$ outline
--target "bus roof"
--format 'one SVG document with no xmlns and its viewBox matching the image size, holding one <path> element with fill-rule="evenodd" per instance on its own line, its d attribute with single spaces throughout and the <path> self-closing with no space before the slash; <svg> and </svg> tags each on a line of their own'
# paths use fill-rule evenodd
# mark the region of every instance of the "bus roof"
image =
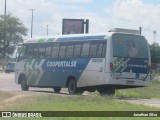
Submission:
<svg viewBox="0 0 160 120">
<path fill-rule="evenodd" d="M 110 29 L 112 30 L 108 31 L 108 33 L 102 33 L 86 34 L 78 34 L 62 35 L 46 36 L 35 37 L 31 39 L 24 42 L 25 43 L 38 43 L 43 42 L 41 43 L 46 42 L 64 42 L 69 41 L 67 42 L 72 41 L 79 41 L 94 40 L 102 40 L 106 39 L 110 36 L 115 33 L 128 34 L 132 34 L 136 35 L 141 36 L 139 33 L 139 31 L 130 29 L 117 28 L 113 28 L 115 29 Z"/>
<path fill-rule="evenodd" d="M 63 35 L 47 36 L 35 37 L 31 39 L 24 42 L 25 43 L 35 43 L 39 42 L 37 43 L 42 42 L 58 42 L 73 41 L 79 41 L 94 40 L 102 40 L 107 38 L 109 37 L 105 34 L 75 34 L 73 35 Z"/>
</svg>

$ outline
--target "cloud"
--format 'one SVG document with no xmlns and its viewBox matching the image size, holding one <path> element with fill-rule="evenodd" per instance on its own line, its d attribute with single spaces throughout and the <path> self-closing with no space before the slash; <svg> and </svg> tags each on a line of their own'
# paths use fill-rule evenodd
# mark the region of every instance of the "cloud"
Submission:
<svg viewBox="0 0 160 120">
<path fill-rule="evenodd" d="M 150 43 L 153 42 L 153 30 L 160 31 L 160 26 L 159 22 L 160 18 L 159 13 L 160 15 L 160 4 L 147 4 L 145 3 L 141 0 L 116 0 L 116 1 L 111 8 L 106 8 L 106 13 L 110 14 L 112 20 L 113 22 L 111 23 L 115 26 L 125 27 L 137 29 L 140 26 L 142 26 L 144 31 L 143 32 L 143 33 L 148 39 Z M 158 33 L 157 35 L 159 36 Z"/>
<path fill-rule="evenodd" d="M 67 2 L 81 2 L 86 3 L 90 3 L 94 0 L 64 0 Z"/>
<path fill-rule="evenodd" d="M 7 11 L 9 11 L 15 16 L 19 17 L 21 20 L 27 27 L 29 31 L 28 30 L 28 35 L 30 34 L 31 18 L 31 13 L 30 9 L 34 8 L 35 9 L 33 13 L 34 13 L 34 18 L 33 35 L 46 35 L 46 25 L 49 24 L 49 30 L 50 34 L 54 34 L 61 33 L 62 25 L 62 19 L 65 18 L 82 18 L 82 19 L 89 15 L 90 17 L 90 13 L 86 12 L 78 3 L 82 3 L 82 4 L 86 3 L 90 3 L 94 0 L 59 0 L 55 1 L 51 0 L 14 0 L 14 2 L 8 2 L 7 5 Z M 3 0 L 0 0 L 0 2 L 2 2 L 3 4 Z M 71 4 L 71 3 L 75 3 L 76 4 Z"/>
<path fill-rule="evenodd" d="M 141 0 L 115 0 L 113 4 L 106 8 L 104 8 L 104 4 L 101 9 L 96 12 L 92 6 L 93 5 L 95 5 L 94 0 L 15 0 L 10 2 L 8 2 L 7 5 L 7 11 L 9 11 L 14 15 L 20 18 L 22 22 L 26 25 L 29 30 L 28 35 L 30 35 L 31 13 L 29 9 L 33 8 L 37 9 L 34 12 L 34 31 L 33 35 L 46 35 L 46 25 L 49 24 L 49 34 L 52 35 L 59 33 L 61 33 L 62 25 L 62 19 L 64 18 L 83 19 L 89 19 L 90 21 L 90 32 L 107 32 L 109 29 L 117 27 L 132 29 L 138 29 L 141 25 L 143 29 L 143 35 L 145 35 L 151 44 L 152 41 L 153 43 L 153 30 L 157 30 L 157 42 L 160 37 L 160 26 L 159 22 L 160 18 L 160 4 L 148 4 L 143 2 L 145 1 Z M 1 5 L 3 6 L 0 6 L 0 13 L 4 13 L 4 7 L 3 9 L 4 0 L 0 0 Z M 103 3 L 105 1 L 101 1 L 103 5 Z M 82 6 L 85 4 L 87 6 Z M 104 12 L 102 11 L 105 10 Z"/>
</svg>

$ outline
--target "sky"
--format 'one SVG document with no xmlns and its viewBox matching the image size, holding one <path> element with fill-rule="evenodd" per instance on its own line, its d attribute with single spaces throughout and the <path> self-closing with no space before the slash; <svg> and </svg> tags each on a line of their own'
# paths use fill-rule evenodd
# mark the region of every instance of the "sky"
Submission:
<svg viewBox="0 0 160 120">
<path fill-rule="evenodd" d="M 90 23 L 89 33 L 103 33 L 113 28 L 119 28 L 136 29 L 138 30 L 141 25 L 142 29 L 142 35 L 145 36 L 149 43 L 155 42 L 160 43 L 160 0 L 7 0 L 7 14 L 10 13 L 14 16 L 18 17 L 21 21 L 28 29 L 28 38 L 30 37 L 31 25 L 31 9 L 35 9 L 33 13 L 34 13 L 33 22 L 33 36 L 43 36 L 47 34 L 47 29 L 46 25 L 49 25 L 48 30 L 49 28 L 49 35 L 62 34 L 62 18 L 85 19 L 89 19 Z M 0 0 L 0 14 L 4 14 L 4 0 Z M 152 31 L 156 31 L 156 35 L 154 32 Z"/>
</svg>

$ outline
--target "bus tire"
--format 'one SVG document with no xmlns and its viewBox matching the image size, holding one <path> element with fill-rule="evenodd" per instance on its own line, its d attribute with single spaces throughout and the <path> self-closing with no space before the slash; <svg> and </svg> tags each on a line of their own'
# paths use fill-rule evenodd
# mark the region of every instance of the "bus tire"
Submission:
<svg viewBox="0 0 160 120">
<path fill-rule="evenodd" d="M 77 93 L 77 83 L 75 79 L 71 78 L 68 83 L 68 90 L 69 94 L 72 94 L 70 95 L 75 94 Z"/>
<path fill-rule="evenodd" d="M 60 93 L 61 89 L 61 87 L 55 87 L 53 88 L 55 93 Z"/>
<path fill-rule="evenodd" d="M 29 87 L 27 84 L 27 80 L 25 76 L 23 76 L 25 75 L 21 76 L 21 87 L 22 91 L 28 91 Z"/>
</svg>

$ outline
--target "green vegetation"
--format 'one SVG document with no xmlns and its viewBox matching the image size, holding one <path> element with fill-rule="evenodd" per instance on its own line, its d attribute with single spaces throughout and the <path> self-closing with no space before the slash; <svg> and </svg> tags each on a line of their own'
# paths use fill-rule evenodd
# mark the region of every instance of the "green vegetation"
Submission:
<svg viewBox="0 0 160 120">
<path fill-rule="evenodd" d="M 150 45 L 151 58 L 151 62 L 154 63 L 159 63 L 160 59 L 159 55 L 160 57 L 160 48 L 159 44 L 154 42 L 154 43 Z"/>
<path fill-rule="evenodd" d="M 149 76 L 160 76 L 160 74 L 152 74 Z"/>
<path fill-rule="evenodd" d="M 23 96 L 22 98 L 12 101 L 12 104 L 9 104 L 4 106 L 0 106 L 1 107 L 1 111 L 159 111 L 160 109 L 158 108 L 149 107 L 142 105 L 131 104 L 127 102 L 124 102 L 116 100 L 114 96 L 100 96 L 97 92 L 93 94 L 85 96 L 86 95 L 81 95 L 55 94 L 44 94 L 38 95 L 40 94 L 36 94 L 29 96 Z M 116 96 L 121 97 L 134 97 L 147 98 L 160 97 L 160 90 L 158 86 L 160 85 L 160 82 L 156 81 L 152 81 L 148 87 L 132 89 L 120 90 L 116 91 Z M 151 118 L 139 117 L 133 118 L 135 117 L 119 117 L 121 118 L 115 117 L 110 117 L 104 118 L 106 117 L 101 117 L 102 120 L 106 120 L 104 119 L 111 120 L 151 120 Z M 77 117 L 67 117 L 69 118 L 61 117 L 56 117 L 54 118 L 45 118 L 47 120 L 57 119 L 60 120 L 72 120 L 76 119 L 83 120 L 81 119 L 93 120 L 97 120 L 101 118 L 85 117 L 81 117 L 83 118 Z M 1 101 L 14 96 L 15 94 L 8 93 L 4 92 L 0 92 L 0 99 Z M 11 118 L 11 120 L 20 120 L 21 118 Z M 36 120 L 43 120 L 44 118 L 33 118 Z M 30 118 L 23 118 L 24 120 L 32 119 Z M 152 118 L 152 120 L 156 120 L 159 118 Z"/>
<path fill-rule="evenodd" d="M 45 94 L 41 95 L 35 94 L 33 97 L 33 95 L 29 97 L 27 96 L 17 100 L 11 104 L 7 106 L 6 105 L 4 109 L 3 106 L 1 110 L 14 111 L 159 111 L 160 109 L 156 108 L 148 107 L 141 105 L 136 105 L 125 102 L 123 102 L 113 99 L 113 97 L 111 96 L 103 96 L 105 97 L 93 95 L 88 96 L 80 95 L 67 95 Z M 115 117 L 109 118 L 111 117 L 106 118 L 102 117 L 101 119 L 103 120 L 107 119 L 108 120 L 150 120 L 150 118 L 131 118 L 125 117 L 127 118 L 121 117 L 122 118 Z M 77 118 L 71 117 L 67 118 L 61 117 L 57 118 L 45 118 L 46 119 L 53 120 L 51 119 L 65 120 L 67 119 L 72 120 L 76 119 L 83 120 L 81 119 L 97 120 L 101 118 L 98 118 L 87 117 Z M 44 118 L 37 118 L 35 119 L 34 117 L 34 120 L 44 120 Z M 10 120 L 20 120 L 20 118 L 13 118 Z M 24 117 L 23 120 L 25 120 Z"/>
<path fill-rule="evenodd" d="M 4 106 L 0 106 L 1 107 L 1 111 L 159 111 L 160 109 L 160 108 L 148 107 L 147 106 L 128 103 L 128 102 L 119 101 L 114 97 L 122 97 L 129 98 L 127 97 L 136 98 L 160 98 L 160 86 L 159 88 L 160 82 L 158 81 L 152 81 L 148 87 L 136 88 L 133 89 L 117 90 L 115 96 L 100 96 L 96 91 L 94 94 L 90 95 L 78 95 L 58 94 L 44 94 L 38 95 L 40 94 L 36 94 L 29 96 L 24 96 L 11 102 L 13 103 Z M 115 117 L 110 117 L 104 118 L 106 117 L 101 117 L 102 120 L 106 120 L 104 119 L 111 120 L 155 120 L 159 119 L 159 118 L 133 117 L 119 117 L 121 118 Z M 57 119 L 60 120 L 72 120 L 76 119 L 83 120 L 81 119 L 93 120 L 97 120 L 101 118 L 85 117 L 80 118 L 76 117 L 67 117 L 69 118 L 61 117 L 56 117 L 54 118 L 45 118 L 47 120 Z M 0 92 L 0 100 L 4 100 L 15 95 L 10 93 Z M 43 120 L 44 118 L 33 118 L 36 120 Z M 20 120 L 20 118 L 13 118 L 10 120 Z"/>
<path fill-rule="evenodd" d="M 158 81 L 151 81 L 148 87 L 137 88 L 129 89 L 117 90 L 116 92 L 116 96 L 121 97 L 130 98 L 128 97 L 133 98 L 160 98 L 160 82 Z"/>
<path fill-rule="evenodd" d="M 20 19 L 11 15 L 11 14 L 7 15 L 0 15 L 0 37 L 1 35 L 0 40 L 0 44 L 1 42 L 0 49 L 0 58 L 4 58 L 4 56 L 12 54 L 14 50 L 16 45 L 18 45 L 18 44 L 23 42 L 23 37 L 27 35 L 27 28 L 23 25 L 25 24 L 21 23 Z"/>
<path fill-rule="evenodd" d="M 9 106 L 3 110 L 5 110 L 22 111 L 28 110 L 27 111 L 31 110 L 40 111 L 38 110 L 49 111 L 121 111 L 142 110 L 157 110 L 156 108 L 152 109 L 154 108 L 147 107 L 140 105 L 133 105 L 130 108 L 131 104 L 125 102 L 121 102 L 113 99 L 112 97 L 108 96 L 103 97 L 99 96 L 90 96 L 72 95 L 62 95 L 48 94 L 46 95 L 34 96 L 20 99 L 17 100 L 16 103 L 11 106 Z"/>
</svg>

